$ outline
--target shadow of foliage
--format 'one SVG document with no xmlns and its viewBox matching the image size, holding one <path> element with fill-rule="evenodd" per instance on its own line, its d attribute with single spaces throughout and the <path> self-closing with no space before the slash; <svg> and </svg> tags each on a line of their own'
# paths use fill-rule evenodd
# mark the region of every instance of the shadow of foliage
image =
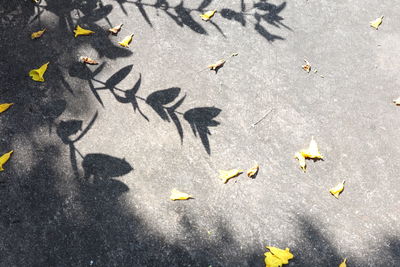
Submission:
<svg viewBox="0 0 400 267">
<path fill-rule="evenodd" d="M 277 5 L 270 3 L 266 0 L 260 0 L 259 2 L 255 3 L 251 9 L 247 10 L 243 0 L 241 3 L 241 10 L 237 12 L 231 9 L 225 8 L 221 10 L 221 16 L 229 20 L 233 20 L 240 23 L 242 26 L 246 26 L 248 20 L 247 17 L 251 17 L 257 22 L 251 22 L 257 32 L 269 42 L 272 42 L 276 40 L 285 40 L 281 36 L 275 35 L 270 33 L 265 27 L 260 24 L 263 22 L 265 22 L 273 26 L 278 28 L 283 27 L 289 30 L 292 30 L 281 21 L 285 20 L 279 14 L 287 6 L 286 1 L 279 5 Z"/>
<path fill-rule="evenodd" d="M 221 111 L 220 109 L 212 107 L 202 107 L 200 108 L 196 108 L 186 111 L 184 115 L 185 120 L 188 121 L 192 129 L 194 135 L 200 138 L 202 143 L 208 154 L 210 154 L 210 147 L 209 142 L 208 135 L 212 135 L 208 127 L 214 127 L 219 125 L 220 123 L 214 119 L 217 117 Z"/>
<path fill-rule="evenodd" d="M 284 18 L 278 14 L 286 7 L 286 1 L 279 5 L 269 3 L 268 0 L 261 0 L 258 2 L 254 3 L 252 8 L 247 9 L 244 0 L 241 0 L 240 5 L 240 12 L 229 8 L 219 8 L 222 17 L 229 20 L 233 20 L 238 22 L 245 28 L 248 22 L 248 21 L 253 24 L 255 31 L 269 42 L 272 42 L 276 40 L 285 40 L 281 36 L 273 34 L 262 25 L 262 21 L 280 29 L 281 26 L 289 30 L 291 29 L 282 22 Z M 193 14 L 197 17 L 202 13 L 206 11 L 206 8 L 213 9 L 213 0 L 203 0 L 197 8 L 189 8 L 184 6 L 184 1 L 182 0 L 178 5 L 173 6 L 166 0 L 157 0 L 155 4 L 145 3 L 141 0 L 117 0 L 125 15 L 128 15 L 127 10 L 124 6 L 124 4 L 132 4 L 136 6 L 149 26 L 153 27 L 150 17 L 146 12 L 146 8 L 154 8 L 157 12 L 162 11 L 175 22 L 178 26 L 183 27 L 185 26 L 189 28 L 194 32 L 200 34 L 207 34 L 206 29 L 194 19 Z M 212 25 L 225 37 L 224 33 L 217 23 L 212 20 L 207 22 Z M 248 17 L 253 18 L 249 20 Z"/>
<path fill-rule="evenodd" d="M 122 176 L 129 173 L 133 168 L 125 159 L 121 159 L 111 156 L 103 154 L 98 153 L 96 154 L 89 154 L 84 157 L 82 162 L 82 166 L 84 171 L 84 179 L 89 179 L 92 175 L 96 182 L 98 180 L 116 177 Z"/>
</svg>

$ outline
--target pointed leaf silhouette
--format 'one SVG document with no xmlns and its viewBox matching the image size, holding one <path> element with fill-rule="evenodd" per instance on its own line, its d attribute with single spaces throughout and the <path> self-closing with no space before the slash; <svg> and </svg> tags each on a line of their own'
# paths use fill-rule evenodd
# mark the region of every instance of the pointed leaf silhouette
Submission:
<svg viewBox="0 0 400 267">
<path fill-rule="evenodd" d="M 207 34 L 207 33 L 203 27 L 193 19 L 190 13 L 187 8 L 183 7 L 183 1 L 181 1 L 181 3 L 177 6 L 174 9 L 177 15 L 180 19 L 183 24 L 187 26 L 192 30 L 200 34 Z"/>
<path fill-rule="evenodd" d="M 151 106 L 156 113 L 164 120 L 169 122 L 170 120 L 166 111 L 164 105 L 168 104 L 172 102 L 177 98 L 179 94 L 181 89 L 176 87 L 166 89 L 157 91 L 152 93 L 147 97 L 146 102 L 147 104 Z"/>
<path fill-rule="evenodd" d="M 139 74 L 139 78 L 138 80 L 133 87 L 134 88 L 124 91 L 125 97 L 122 97 L 120 96 L 112 90 L 112 92 L 117 101 L 121 103 L 131 103 L 135 112 L 136 112 L 137 109 L 141 115 L 148 121 L 150 121 L 149 120 L 145 114 L 143 113 L 139 107 L 137 100 L 136 94 L 140 88 L 141 82 L 141 74 Z"/>
<path fill-rule="evenodd" d="M 203 0 L 202 2 L 197 9 L 200 10 L 202 10 L 207 7 L 211 4 L 213 0 Z"/>
<path fill-rule="evenodd" d="M 98 153 L 93 154 L 87 154 L 84 158 L 82 162 L 82 166 L 84 170 L 84 178 L 88 179 L 93 175 L 95 179 L 99 179 L 104 178 L 102 179 L 117 177 L 122 176 L 128 173 L 133 170 L 133 167 L 124 159 L 117 158 L 109 155 Z"/>
<path fill-rule="evenodd" d="M 149 26 L 153 27 L 153 26 L 144 8 L 142 2 L 141 4 L 141 0 L 139 0 L 134 4 L 138 7 L 139 11 L 145 20 L 149 25 Z"/>
<path fill-rule="evenodd" d="M 69 120 L 67 121 L 62 121 L 58 124 L 56 132 L 57 132 L 57 134 L 64 143 L 66 143 L 66 144 L 71 142 L 69 138 L 69 136 L 70 136 L 76 133 L 80 130 L 82 129 L 82 125 L 83 121 L 81 120 Z"/>
<path fill-rule="evenodd" d="M 230 20 L 234 20 L 240 23 L 244 26 L 246 25 L 246 21 L 243 13 L 239 13 L 233 10 L 229 9 L 222 9 L 221 12 L 220 11 L 222 17 Z"/>
<path fill-rule="evenodd" d="M 179 119 L 175 111 L 183 102 L 186 97 L 186 95 L 185 95 L 177 102 L 172 106 L 167 108 L 166 109 L 169 115 L 176 127 L 179 135 L 180 137 L 181 143 L 182 145 L 183 139 L 183 129 Z"/>
<path fill-rule="evenodd" d="M 41 108 L 42 113 L 44 117 L 45 118 L 49 121 L 51 122 L 53 121 L 63 113 L 66 108 L 67 101 L 60 99 L 58 100 L 54 100 L 42 107 Z"/>
<path fill-rule="evenodd" d="M 210 154 L 210 147 L 208 137 L 208 135 L 212 135 L 207 127 L 214 127 L 221 124 L 213 119 L 218 116 L 221 111 L 220 109 L 213 107 L 202 107 L 200 108 L 194 108 L 189 110 L 184 113 L 184 118 L 190 125 L 195 136 L 199 136 L 204 147 L 208 154 Z"/>
<path fill-rule="evenodd" d="M 105 87 L 109 89 L 113 90 L 118 83 L 119 83 L 124 79 L 125 79 L 132 69 L 133 67 L 133 65 L 130 65 L 126 66 L 115 73 L 105 82 Z"/>
</svg>

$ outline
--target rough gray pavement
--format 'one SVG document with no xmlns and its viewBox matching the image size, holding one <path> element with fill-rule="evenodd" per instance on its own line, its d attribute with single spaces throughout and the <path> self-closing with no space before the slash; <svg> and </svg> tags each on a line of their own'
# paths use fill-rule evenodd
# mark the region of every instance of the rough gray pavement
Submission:
<svg viewBox="0 0 400 267">
<path fill-rule="evenodd" d="M 400 111 L 391 101 L 400 95 L 400 33 L 399 6 L 393 1 L 361 0 L 346 1 L 306 0 L 290 1 L 206 0 L 202 1 L 92 0 L 47 0 L 35 5 L 31 0 L 4 1 L 0 5 L 0 78 L 1 102 L 15 102 L 14 107 L 0 115 L 1 126 L 0 152 L 16 151 L 0 176 L 0 266 L 264 266 L 265 246 L 289 247 L 295 256 L 288 266 L 338 266 L 343 258 L 348 257 L 348 266 L 400 266 L 400 199 L 399 195 Z M 308 161 L 307 173 L 302 172 L 293 156 L 296 151 L 307 146 L 313 135 L 325 157 L 324 161 Z M 250 168 L 256 162 L 262 167 L 255 180 L 243 175 L 223 185 L 218 177 L 218 169 Z M 26 73 L 50 61 L 44 84 L 30 80 Z M 173 187 L 191 193 L 195 199 L 175 202 L 168 200 Z M 230 59 L 218 72 L 204 70 L 206 66 L 235 52 L 239 55 Z M 346 179 L 345 190 L 338 200 L 331 196 L 328 189 Z M 94 35 L 74 38 L 72 31 L 77 24 L 95 31 Z M 99 66 L 87 66 L 77 63 L 79 56 L 89 56 L 101 62 Z M 210 22 L 203 22 L 198 15 L 213 8 L 219 11 Z M 135 36 L 130 48 L 122 48 L 116 43 L 132 32 Z M 368 22 L 382 15 L 386 16 L 379 30 L 370 27 Z M 106 29 L 120 23 L 125 23 L 118 36 L 109 35 Z M 29 34 L 46 27 L 47 31 L 41 39 L 30 41 Z M 307 59 L 318 73 L 302 71 L 303 59 Z M 251 127 L 269 111 L 264 120 Z"/>
</svg>

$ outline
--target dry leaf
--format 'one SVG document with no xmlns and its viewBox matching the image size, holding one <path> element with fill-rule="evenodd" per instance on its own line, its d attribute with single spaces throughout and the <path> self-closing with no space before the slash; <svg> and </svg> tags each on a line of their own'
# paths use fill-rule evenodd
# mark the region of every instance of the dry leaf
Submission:
<svg viewBox="0 0 400 267">
<path fill-rule="evenodd" d="M 347 267 L 346 261 L 348 260 L 345 258 L 342 263 L 340 263 L 339 267 Z"/>
<path fill-rule="evenodd" d="M 34 31 L 31 35 L 31 39 L 35 39 L 39 38 L 43 35 L 46 30 L 46 28 L 43 28 L 45 29 L 35 32 Z"/>
<path fill-rule="evenodd" d="M 29 72 L 29 76 L 31 76 L 32 80 L 42 82 L 44 82 L 44 78 L 43 76 L 47 69 L 49 62 L 47 62 L 39 68 L 38 69 L 34 69 Z"/>
<path fill-rule="evenodd" d="M 211 19 L 217 11 L 218 10 L 211 10 L 213 11 L 208 11 L 205 13 L 200 15 L 200 17 L 203 19 L 201 20 L 207 21 Z"/>
<path fill-rule="evenodd" d="M 329 190 L 330 193 L 338 199 L 338 198 L 340 194 L 344 189 L 344 185 L 345 181 L 342 182 L 338 184 L 334 187 Z"/>
<path fill-rule="evenodd" d="M 3 165 L 8 161 L 10 157 L 13 152 L 13 150 L 10 151 L 10 152 L 3 154 L 0 158 L 0 171 L 4 171 Z"/>
<path fill-rule="evenodd" d="M 382 16 L 370 22 L 370 26 L 376 29 L 377 31 L 378 29 L 381 24 L 383 20 L 383 17 L 385 16 Z"/>
<path fill-rule="evenodd" d="M 303 70 L 304 70 L 309 73 L 311 70 L 311 66 L 309 62 L 305 59 L 304 60 L 306 64 L 304 65 L 302 65 Z"/>
<path fill-rule="evenodd" d="M 211 70 L 217 70 L 222 67 L 225 64 L 226 60 L 224 59 L 222 59 L 218 61 L 214 64 L 211 64 L 206 67 L 209 68 Z"/>
<path fill-rule="evenodd" d="M 113 34 L 117 34 L 121 29 L 123 25 L 122 23 L 114 27 L 109 29 L 108 31 Z"/>
<path fill-rule="evenodd" d="M 393 100 L 393 101 L 396 105 L 400 105 L 400 97 L 398 97 L 398 98 Z"/>
<path fill-rule="evenodd" d="M 95 33 L 94 31 L 89 30 L 82 28 L 78 25 L 77 24 L 75 31 L 74 29 L 75 37 L 76 37 L 80 35 L 89 35 Z"/>
<path fill-rule="evenodd" d="M 223 170 L 219 170 L 219 178 L 223 180 L 224 183 L 227 183 L 229 179 L 233 178 L 243 173 L 243 170 L 235 169 L 231 169 L 233 170 L 226 170 L 228 171 Z"/>
<path fill-rule="evenodd" d="M 256 177 L 259 170 L 259 166 L 257 163 L 255 166 L 247 171 L 247 176 L 251 178 L 255 178 Z"/>
<path fill-rule="evenodd" d="M 134 34 L 130 34 L 132 35 L 127 36 L 120 42 L 118 42 L 118 44 L 124 47 L 129 47 L 129 45 L 132 41 Z"/>
<path fill-rule="evenodd" d="M 306 149 L 301 150 L 300 153 L 305 157 L 303 158 L 314 159 L 323 159 L 323 157 L 319 151 L 318 146 L 316 142 L 312 136 L 312 140 L 311 140 L 308 148 Z"/>
<path fill-rule="evenodd" d="M 14 103 L 2 103 L 4 104 L 0 104 L 0 113 L 4 112 L 5 111 L 11 107 Z"/>
<path fill-rule="evenodd" d="M 82 57 L 84 56 L 80 57 L 80 61 L 83 63 L 89 64 L 91 65 L 95 65 L 99 64 L 98 62 L 88 57 Z"/>
<path fill-rule="evenodd" d="M 300 152 L 296 152 L 294 157 L 298 159 L 299 163 L 299 164 L 301 168 L 305 173 L 306 169 L 306 165 L 305 158 Z"/>
<path fill-rule="evenodd" d="M 173 200 L 186 200 L 190 198 L 192 198 L 192 196 L 186 193 L 180 191 L 176 189 L 173 189 L 171 192 L 171 194 L 170 199 Z"/>
<path fill-rule="evenodd" d="M 290 259 L 293 259 L 293 254 L 291 253 L 289 247 L 284 250 L 274 247 L 266 247 L 271 251 L 265 253 L 266 258 L 265 259 L 266 267 L 279 267 L 285 264 L 288 264 Z"/>
</svg>

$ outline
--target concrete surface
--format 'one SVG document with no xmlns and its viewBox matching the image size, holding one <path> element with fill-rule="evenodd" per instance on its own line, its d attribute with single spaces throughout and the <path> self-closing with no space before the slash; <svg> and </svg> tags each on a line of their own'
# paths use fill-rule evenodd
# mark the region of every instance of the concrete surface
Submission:
<svg viewBox="0 0 400 267">
<path fill-rule="evenodd" d="M 391 101 L 399 96 L 400 8 L 394 1 L 360 0 L 347 1 L 307 0 L 290 1 L 206 0 L 202 1 L 92 0 L 50 0 L 35 4 L 30 1 L 0 1 L 0 80 L 1 102 L 15 102 L 10 110 L 0 115 L 1 125 L 0 152 L 16 151 L 0 176 L 0 266 L 263 266 L 265 246 L 290 247 L 295 257 L 288 266 L 338 266 L 344 256 L 348 258 L 348 266 L 400 266 L 400 199 L 399 195 L 400 111 Z M 294 152 L 307 146 L 313 135 L 325 157 L 325 161 L 309 162 L 307 172 L 302 172 L 293 156 Z M 260 174 L 253 180 L 242 175 L 224 185 L 218 178 L 218 169 L 249 168 L 255 163 L 261 164 Z M 43 84 L 31 80 L 26 73 L 49 61 L 50 65 Z M 195 198 L 185 202 L 170 202 L 169 193 L 174 188 L 191 193 Z M 235 52 L 239 53 L 216 74 L 203 68 Z M 337 201 L 327 190 L 344 179 L 346 183 L 345 190 Z M 77 24 L 95 31 L 93 36 L 73 37 L 72 31 Z M 211 8 L 219 11 L 210 23 L 202 21 L 198 15 Z M 80 56 L 89 56 L 101 62 L 99 66 L 85 66 L 77 62 Z M 117 42 L 130 33 L 136 34 L 129 49 L 118 46 Z M 382 15 L 386 18 L 378 31 L 369 27 L 369 21 Z M 107 35 L 107 28 L 124 22 L 123 30 L 117 36 Z M 30 41 L 29 34 L 45 27 L 49 29 L 41 39 Z M 308 74 L 300 68 L 305 57 L 318 72 Z M 271 110 L 262 122 L 250 127 Z"/>
</svg>

